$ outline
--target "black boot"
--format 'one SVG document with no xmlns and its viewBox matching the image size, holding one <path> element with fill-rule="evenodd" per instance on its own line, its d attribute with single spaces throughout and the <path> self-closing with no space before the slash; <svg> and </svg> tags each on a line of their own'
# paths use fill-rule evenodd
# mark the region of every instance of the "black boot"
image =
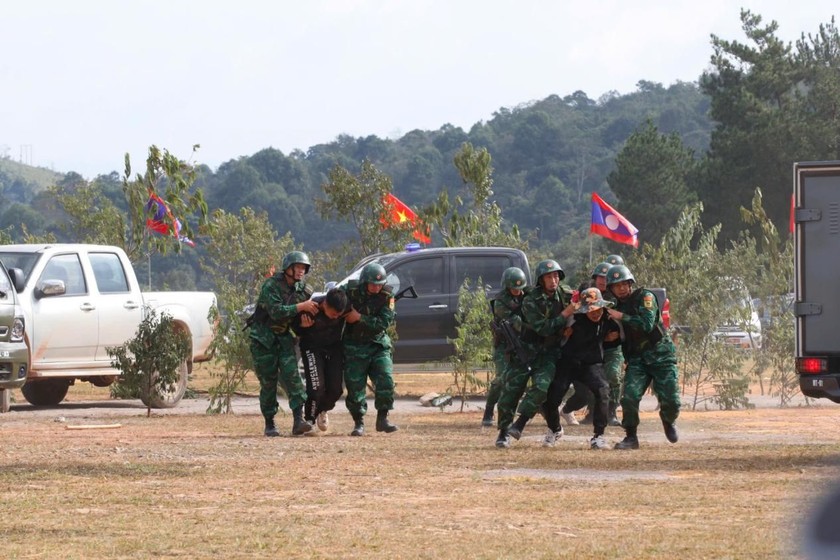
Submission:
<svg viewBox="0 0 840 560">
<path fill-rule="evenodd" d="M 362 415 L 353 415 L 354 423 L 354 428 L 349 435 L 353 436 L 364 436 L 364 420 Z"/>
<path fill-rule="evenodd" d="M 529 419 L 520 414 L 520 415 L 515 421 L 508 429 L 507 431 L 510 436 L 517 440 L 519 440 Z"/>
<path fill-rule="evenodd" d="M 482 422 L 482 427 L 493 427 L 493 407 L 487 406 L 484 411 Z"/>
<path fill-rule="evenodd" d="M 398 426 L 392 424 L 388 419 L 389 410 L 377 410 L 376 431 L 381 432 L 392 433 L 398 430 Z"/>
<path fill-rule="evenodd" d="M 617 403 L 610 402 L 609 407 L 609 411 L 608 426 L 621 426 L 621 421 L 617 417 Z"/>
<path fill-rule="evenodd" d="M 312 424 L 305 420 L 303 414 L 303 407 L 299 406 L 293 410 L 293 422 L 292 435 L 302 435 L 312 430 Z"/>
<path fill-rule="evenodd" d="M 280 435 L 277 429 L 274 421 L 274 417 L 265 416 L 265 424 L 264 435 L 267 437 L 276 437 Z"/>
<path fill-rule="evenodd" d="M 676 427 L 673 423 L 669 423 L 663 420 L 663 426 L 666 437 L 670 443 L 675 443 L 678 441 L 679 437 Z"/>
<path fill-rule="evenodd" d="M 615 444 L 614 448 L 618 450 L 624 450 L 639 449 L 639 441 L 637 437 L 636 428 L 627 428 L 625 437 L 622 441 Z"/>
<path fill-rule="evenodd" d="M 494 445 L 498 448 L 510 448 L 510 438 L 507 430 L 501 429 Z"/>
</svg>

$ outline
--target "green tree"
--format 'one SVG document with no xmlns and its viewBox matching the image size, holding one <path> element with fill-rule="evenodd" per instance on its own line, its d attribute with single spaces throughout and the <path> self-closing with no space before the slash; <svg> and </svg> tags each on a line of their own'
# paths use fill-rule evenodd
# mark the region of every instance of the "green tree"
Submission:
<svg viewBox="0 0 840 560">
<path fill-rule="evenodd" d="M 492 336 L 488 327 L 492 319 L 489 302 L 483 289 L 479 288 L 484 285 L 480 277 L 476 282 L 477 289 L 471 289 L 469 280 L 466 280 L 459 290 L 459 310 L 455 317 L 458 324 L 456 338 L 450 340 L 454 347 L 455 351 L 451 359 L 453 380 L 449 391 L 454 391 L 461 400 L 461 413 L 465 406 L 467 395 L 486 386 L 486 381 L 479 375 L 479 371 L 486 372 L 493 369 L 492 344 Z"/>
<path fill-rule="evenodd" d="M 412 240 L 412 232 L 415 228 L 411 223 L 393 224 L 383 228 L 381 220 L 387 213 L 383 198 L 392 191 L 392 183 L 390 177 L 378 169 L 368 160 L 363 160 L 359 174 L 355 175 L 345 168 L 339 165 L 334 166 L 329 174 L 328 181 L 321 186 L 327 198 L 316 200 L 316 208 L 323 219 L 337 218 L 352 224 L 358 235 L 353 253 L 357 259 L 373 253 L 400 250 L 404 245 Z"/>
<path fill-rule="evenodd" d="M 147 406 L 147 416 L 151 416 L 151 407 L 170 406 L 179 400 L 183 392 L 178 386 L 179 381 L 184 381 L 187 374 L 186 361 L 190 353 L 191 341 L 188 332 L 176 328 L 172 317 L 165 312 L 160 313 L 148 307 L 134 337 L 119 347 L 110 347 L 105 350 L 111 358 L 111 365 L 123 372 L 116 384 L 129 393 L 139 392 L 143 401 Z M 167 402 L 168 395 L 175 393 L 177 397 L 173 402 Z"/>
<path fill-rule="evenodd" d="M 610 188 L 620 200 L 620 210 L 639 230 L 639 242 L 658 243 L 669 227 L 686 206 L 697 199 L 687 186 L 695 166 L 692 150 L 685 148 L 677 134 L 662 135 L 649 119 L 644 126 L 632 134 L 615 160 L 615 170 L 606 178 Z"/>
<path fill-rule="evenodd" d="M 454 159 L 454 164 L 468 190 L 469 204 L 458 194 L 451 202 L 446 190 L 441 191 L 437 201 L 422 211 L 419 216 L 426 223 L 438 229 L 446 246 L 477 246 L 494 245 L 524 248 L 528 245 L 520 239 L 518 227 L 514 224 L 508 233 L 503 230 L 503 221 L 501 209 L 496 203 L 491 201 L 493 180 L 492 175 L 491 156 L 486 149 L 477 150 L 469 143 L 464 143 Z"/>
<path fill-rule="evenodd" d="M 125 242 L 125 216 L 110 199 L 105 196 L 100 185 L 95 183 L 84 182 L 70 186 L 55 185 L 47 188 L 67 217 L 58 225 L 66 238 L 73 242 L 123 246 Z"/>
<path fill-rule="evenodd" d="M 191 224 L 191 219 L 197 220 L 200 233 L 207 233 L 208 223 L 208 208 L 201 189 L 193 188 L 196 177 L 196 170 L 193 165 L 176 157 L 167 150 L 162 151 L 154 145 L 149 148 L 145 172 L 131 178 L 132 171 L 129 155 L 125 155 L 125 171 L 123 177 L 123 190 L 127 203 L 128 211 L 126 222 L 125 241 L 121 245 L 132 261 L 137 261 L 144 252 L 166 254 L 170 249 L 178 253 L 181 249 L 181 242 L 175 235 L 164 236 L 151 234 L 146 226 L 146 220 L 155 214 L 147 206 L 151 194 L 157 194 L 167 205 L 172 218 L 179 220 L 181 225 L 180 234 L 196 240 L 196 235 Z M 167 217 L 164 221 L 168 222 L 171 218 Z M 197 150 L 198 144 L 192 150 Z"/>
</svg>

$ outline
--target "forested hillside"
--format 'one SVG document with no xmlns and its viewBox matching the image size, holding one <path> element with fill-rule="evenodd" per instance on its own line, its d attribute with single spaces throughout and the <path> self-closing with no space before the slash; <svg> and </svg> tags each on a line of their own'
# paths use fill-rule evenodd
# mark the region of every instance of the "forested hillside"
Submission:
<svg viewBox="0 0 840 560">
<path fill-rule="evenodd" d="M 331 169 L 338 165 L 355 174 L 366 159 L 392 179 L 394 195 L 420 211 L 444 190 L 453 197 L 464 188 L 453 163 L 454 154 L 467 142 L 492 155 L 493 196 L 507 225 L 516 224 L 533 251 L 565 259 L 588 233 L 590 193 L 597 192 L 639 228 L 642 243 L 656 243 L 690 202 L 703 202 L 703 225 L 722 224 L 721 244 L 735 238 L 744 227 L 739 207 L 749 205 L 756 187 L 763 190 L 765 208 L 778 228 L 786 228 L 791 190 L 791 170 L 793 161 L 840 159 L 840 39 L 833 21 L 789 45 L 776 38 L 776 23 L 764 24 L 759 16 L 743 11 L 741 20 L 747 43 L 712 37 L 710 69 L 694 83 L 660 84 L 640 81 L 635 92 L 623 95 L 609 94 L 593 100 L 580 91 L 499 109 L 488 121 L 475 123 L 468 131 L 446 124 L 433 131 L 414 130 L 396 139 L 341 136 L 332 141 L 287 154 L 270 147 L 223 163 L 216 169 L 200 167 L 196 186 L 202 189 L 209 207 L 237 213 L 242 206 L 265 212 L 279 235 L 287 232 L 307 250 L 325 250 L 355 233 L 347 223 L 323 220 L 315 208 Z M 0 167 L 0 194 L 3 204 L 0 227 L 15 240 L 25 231 L 64 238 L 60 225 L 63 216 L 36 183 Z M 98 177 L 93 183 L 120 208 L 125 208 L 119 174 L 112 173 Z M 71 171 L 57 181 L 71 191 L 85 182 Z M 579 246 L 571 255 L 578 256 L 584 251 Z"/>
</svg>

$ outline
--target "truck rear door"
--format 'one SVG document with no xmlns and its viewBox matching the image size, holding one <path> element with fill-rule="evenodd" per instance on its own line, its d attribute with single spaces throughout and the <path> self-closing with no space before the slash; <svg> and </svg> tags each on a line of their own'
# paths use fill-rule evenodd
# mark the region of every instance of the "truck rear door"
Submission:
<svg viewBox="0 0 840 560">
<path fill-rule="evenodd" d="M 840 403 L 840 339 L 837 335 L 840 330 L 840 299 L 837 288 L 837 279 L 840 274 L 840 183 L 840 162 L 808 162 L 794 164 L 794 201 L 795 284 L 796 346 L 797 370 L 800 375 L 800 388 L 806 396 L 828 398 Z"/>
</svg>

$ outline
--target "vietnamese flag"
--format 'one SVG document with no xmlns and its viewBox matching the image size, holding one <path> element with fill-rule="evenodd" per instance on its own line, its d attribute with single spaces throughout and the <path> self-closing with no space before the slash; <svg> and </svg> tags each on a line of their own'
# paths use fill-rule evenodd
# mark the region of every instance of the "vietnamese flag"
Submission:
<svg viewBox="0 0 840 560">
<path fill-rule="evenodd" d="M 591 223 L 590 232 L 605 237 L 614 241 L 638 247 L 638 229 L 623 216 L 603 200 L 603 199 L 593 191 L 592 198 Z"/>
<path fill-rule="evenodd" d="M 400 200 L 391 193 L 387 193 L 383 198 L 383 203 L 386 208 L 386 214 L 380 220 L 384 228 L 397 224 L 408 222 L 416 228 L 412 235 L 418 241 L 425 244 L 431 244 L 431 239 L 427 233 L 428 230 L 419 221 L 416 213 Z"/>
</svg>

